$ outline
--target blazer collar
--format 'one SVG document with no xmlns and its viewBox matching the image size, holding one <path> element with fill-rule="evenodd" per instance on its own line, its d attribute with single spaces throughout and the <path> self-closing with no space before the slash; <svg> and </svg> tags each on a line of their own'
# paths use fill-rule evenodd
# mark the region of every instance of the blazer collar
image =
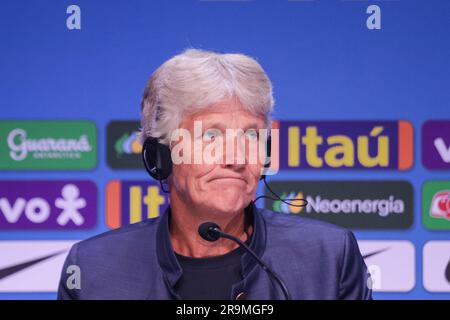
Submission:
<svg viewBox="0 0 450 320">
<path fill-rule="evenodd" d="M 176 257 L 170 240 L 169 225 L 171 211 L 170 206 L 165 211 L 162 216 L 156 232 L 156 244 L 158 261 L 163 273 L 164 278 L 169 286 L 173 289 L 182 274 L 182 269 Z M 262 257 L 266 244 L 266 226 L 263 218 L 252 201 L 245 209 L 245 213 L 249 220 L 253 222 L 253 231 L 249 246 L 259 257 Z M 244 253 L 241 259 L 242 267 L 242 273 L 244 280 L 257 264 L 257 263 L 253 257 L 248 253 Z"/>
</svg>

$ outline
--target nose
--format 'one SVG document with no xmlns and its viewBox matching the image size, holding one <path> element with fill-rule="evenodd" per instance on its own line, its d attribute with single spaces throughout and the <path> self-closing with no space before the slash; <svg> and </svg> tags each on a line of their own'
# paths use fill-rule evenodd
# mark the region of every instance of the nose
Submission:
<svg viewBox="0 0 450 320">
<path fill-rule="evenodd" d="M 245 139 L 238 137 L 234 136 L 232 137 L 228 137 L 225 139 L 223 157 L 221 164 L 223 168 L 228 168 L 239 169 L 245 167 L 247 163 L 247 157 L 246 152 Z"/>
</svg>

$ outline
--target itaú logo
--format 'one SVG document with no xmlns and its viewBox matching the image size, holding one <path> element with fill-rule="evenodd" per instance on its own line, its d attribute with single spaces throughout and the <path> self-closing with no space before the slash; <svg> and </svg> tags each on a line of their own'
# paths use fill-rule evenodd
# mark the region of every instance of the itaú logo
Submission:
<svg viewBox="0 0 450 320">
<path fill-rule="evenodd" d="M 280 156 L 281 162 L 280 169 L 383 169 L 406 170 L 412 166 L 413 158 L 413 127 L 408 121 L 279 121 L 280 133 Z"/>
<path fill-rule="evenodd" d="M 289 163 L 292 165 L 300 161 L 294 156 L 299 153 L 299 147 L 303 144 L 306 155 L 306 160 L 309 166 L 319 168 L 324 166 L 324 162 L 331 167 L 354 167 L 356 161 L 365 167 L 370 168 L 378 166 L 386 168 L 389 164 L 389 145 L 390 139 L 388 135 L 382 134 L 384 129 L 382 126 L 373 127 L 368 135 L 361 135 L 357 137 L 356 141 L 353 141 L 350 136 L 342 135 L 333 135 L 326 138 L 319 134 L 318 127 L 308 126 L 305 131 L 305 135 L 301 136 L 299 127 L 293 127 L 289 128 L 289 139 L 297 139 L 302 142 L 291 149 L 289 156 Z M 375 156 L 371 156 L 369 152 L 369 138 L 375 139 L 376 151 Z M 318 147 L 325 142 L 329 145 L 322 158 L 318 153 Z"/>
<path fill-rule="evenodd" d="M 166 194 L 161 191 L 159 184 L 153 181 L 141 180 L 143 181 L 133 180 L 112 180 L 107 184 L 106 191 L 106 225 L 113 229 L 132 223 L 136 223 L 144 220 L 158 217 L 167 208 L 169 199 Z"/>
<path fill-rule="evenodd" d="M 392 195 L 384 199 L 329 199 L 325 198 L 320 195 L 312 196 L 309 195 L 305 198 L 308 203 L 306 207 L 306 213 L 311 213 L 313 212 L 327 214 L 338 214 L 343 213 L 345 214 L 356 213 L 375 214 L 382 217 L 386 217 L 393 213 L 396 214 L 402 214 L 405 210 L 405 204 L 403 200 L 397 199 Z M 301 212 L 303 208 L 297 206 L 303 203 L 303 192 L 292 192 L 288 194 L 284 193 L 279 197 L 287 202 L 283 202 L 279 200 L 274 202 L 273 206 L 273 210 L 283 213 L 292 214 L 297 214 Z"/>
<path fill-rule="evenodd" d="M 56 139 L 52 138 L 30 139 L 27 136 L 27 132 L 23 129 L 19 128 L 15 128 L 8 134 L 7 141 L 10 152 L 9 154 L 12 159 L 16 161 L 20 161 L 25 160 L 29 152 L 34 152 L 33 157 L 38 158 L 80 158 L 80 153 L 84 152 L 88 152 L 92 150 L 92 146 L 90 144 L 86 135 L 82 135 L 77 139 L 70 139 L 62 138 Z"/>
<path fill-rule="evenodd" d="M 444 191 L 440 191 L 436 193 L 433 197 L 430 210 L 430 215 L 435 218 L 441 218 L 445 219 L 450 220 L 450 190 L 446 190 Z"/>
</svg>

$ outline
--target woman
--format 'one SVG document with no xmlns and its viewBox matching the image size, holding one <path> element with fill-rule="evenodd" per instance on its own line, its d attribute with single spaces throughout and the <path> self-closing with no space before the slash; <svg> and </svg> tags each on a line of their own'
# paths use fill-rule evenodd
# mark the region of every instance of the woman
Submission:
<svg viewBox="0 0 450 320">
<path fill-rule="evenodd" d="M 270 115 L 274 102 L 271 82 L 260 65 L 253 58 L 240 54 L 222 54 L 206 51 L 191 49 L 168 60 L 156 70 L 149 80 L 142 99 L 141 137 L 144 144 L 144 158 L 150 174 L 162 180 L 169 190 L 170 206 L 160 217 L 124 227 L 78 243 L 71 250 L 64 266 L 58 296 L 63 299 L 284 299 L 286 295 L 279 283 L 258 265 L 257 261 L 236 243 L 225 238 L 213 242 L 205 240 L 198 232 L 199 226 L 206 222 L 215 222 L 222 231 L 241 240 L 281 278 L 293 299 L 371 299 L 370 278 L 354 237 L 351 232 L 332 225 L 299 217 L 284 215 L 256 208 L 253 202 L 264 165 L 263 161 L 250 161 L 256 149 L 249 147 L 253 141 L 266 142 L 264 135 L 257 135 L 270 127 Z M 72 264 L 81 269 L 81 288 L 69 288 L 67 269 Z M 161 148 L 172 156 L 159 163 L 154 159 L 155 148 Z M 164 170 L 166 177 L 158 176 Z"/>
</svg>

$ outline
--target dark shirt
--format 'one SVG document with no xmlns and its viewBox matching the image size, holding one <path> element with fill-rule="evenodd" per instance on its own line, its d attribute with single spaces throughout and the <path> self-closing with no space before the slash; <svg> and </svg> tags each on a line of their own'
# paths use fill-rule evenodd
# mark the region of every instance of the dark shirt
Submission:
<svg viewBox="0 0 450 320">
<path fill-rule="evenodd" d="M 175 289 L 182 299 L 191 300 L 229 300 L 231 297 L 231 287 L 242 280 L 241 267 L 241 257 L 245 250 L 239 247 L 230 252 L 220 256 L 204 258 L 195 258 L 183 256 L 175 253 L 178 260 L 183 271 L 182 275 L 177 284 Z"/>
<path fill-rule="evenodd" d="M 170 219 L 170 206 L 163 214 L 157 218 L 129 225 L 80 242 L 73 246 L 62 269 L 58 292 L 58 299 L 155 300 L 166 300 L 179 298 L 175 291 L 175 287 L 183 273 L 171 244 L 169 223 Z M 289 215 L 256 208 L 252 203 L 245 212 L 251 212 L 253 217 L 251 241 L 249 247 L 274 271 L 282 278 L 294 300 L 365 299 L 371 299 L 372 294 L 368 284 L 371 280 L 354 235 L 348 230 L 316 220 L 308 219 L 298 215 Z M 237 299 L 240 295 L 247 300 L 276 300 L 285 298 L 282 291 L 249 254 L 245 253 L 241 258 L 243 280 L 232 287 L 230 298 Z M 73 274 L 67 271 L 71 265 L 78 265 L 82 271 L 79 290 L 68 285 L 73 283 Z"/>
</svg>

